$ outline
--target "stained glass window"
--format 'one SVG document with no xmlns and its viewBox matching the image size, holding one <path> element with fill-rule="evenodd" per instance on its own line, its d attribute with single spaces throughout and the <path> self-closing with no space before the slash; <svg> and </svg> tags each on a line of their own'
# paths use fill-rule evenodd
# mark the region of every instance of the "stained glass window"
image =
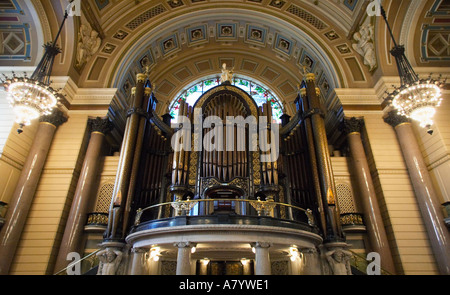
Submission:
<svg viewBox="0 0 450 295">
<path fill-rule="evenodd" d="M 282 122 L 280 118 L 283 114 L 283 106 L 271 91 L 257 83 L 247 79 L 237 77 L 233 79 L 233 85 L 240 88 L 249 94 L 254 100 L 258 106 L 262 106 L 266 102 L 270 102 L 272 107 L 273 121 L 278 123 Z M 193 106 L 200 97 L 204 93 L 214 87 L 220 85 L 220 78 L 210 78 L 194 84 L 190 86 L 185 90 L 174 100 L 170 106 L 170 113 L 173 118 L 172 122 L 176 122 L 178 115 L 178 111 L 181 101 L 186 101 L 189 105 Z"/>
</svg>

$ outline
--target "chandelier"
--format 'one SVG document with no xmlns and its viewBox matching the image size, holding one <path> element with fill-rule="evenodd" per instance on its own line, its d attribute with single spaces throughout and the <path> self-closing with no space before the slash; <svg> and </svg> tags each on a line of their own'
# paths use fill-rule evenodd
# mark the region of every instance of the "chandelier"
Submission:
<svg viewBox="0 0 450 295">
<path fill-rule="evenodd" d="M 428 128 L 427 132 L 431 135 L 433 134 L 432 125 L 434 124 L 433 119 L 437 109 L 440 105 L 442 100 L 441 95 L 441 90 L 447 81 L 441 81 L 441 76 L 435 80 L 430 76 L 426 79 L 420 79 L 412 67 L 405 54 L 405 47 L 396 43 L 394 36 L 388 22 L 384 8 L 380 4 L 381 8 L 380 11 L 387 25 L 389 32 L 394 43 L 394 48 L 390 51 L 396 61 L 401 83 L 400 87 L 396 87 L 392 93 L 388 93 L 387 99 L 398 112 L 399 114 L 418 122 L 422 128 Z"/>
<path fill-rule="evenodd" d="M 7 93 L 7 97 L 15 115 L 16 122 L 20 125 L 17 131 L 21 135 L 24 127 L 30 125 L 32 120 L 36 119 L 43 115 L 49 115 L 56 106 L 61 97 L 59 93 L 50 86 L 51 82 L 50 80 L 53 64 L 56 56 L 61 53 L 61 49 L 56 44 L 64 24 L 69 15 L 66 9 L 63 21 L 55 38 L 55 40 L 44 45 L 45 51 L 43 57 L 30 78 L 25 74 L 21 77 L 17 76 L 13 71 L 13 77 L 8 77 L 4 75 L 3 85 Z"/>
</svg>

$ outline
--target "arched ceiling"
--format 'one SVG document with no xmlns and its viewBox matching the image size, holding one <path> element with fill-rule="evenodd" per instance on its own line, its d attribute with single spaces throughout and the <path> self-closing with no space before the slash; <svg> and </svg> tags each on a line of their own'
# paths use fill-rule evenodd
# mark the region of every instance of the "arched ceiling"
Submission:
<svg viewBox="0 0 450 295">
<path fill-rule="evenodd" d="M 296 88 L 303 75 L 304 65 L 312 65 L 308 70 L 317 74 L 317 81 L 326 101 L 334 87 L 351 88 L 372 88 L 381 76 L 396 76 L 396 67 L 389 53 L 392 44 L 381 17 L 368 17 L 366 11 L 369 0 L 150 0 L 82 0 L 82 16 L 68 19 L 59 42 L 64 52 L 57 58 L 53 73 L 58 76 L 70 76 L 79 88 L 118 88 L 117 94 L 110 107 L 119 113 L 128 107 L 128 92 L 134 84 L 135 73 L 143 71 L 143 65 L 149 65 L 151 69 L 150 77 L 155 87 L 155 93 L 160 102 L 158 112 L 162 113 L 169 102 L 188 85 L 206 76 L 219 75 L 222 62 L 234 67 L 236 75 L 255 79 L 267 86 L 283 101 L 289 114 L 293 112 L 292 103 L 297 94 Z M 448 66 L 450 53 L 448 44 L 449 26 L 448 1 L 438 0 L 417 1 L 413 0 L 384 0 L 383 4 L 388 13 L 388 18 L 400 43 L 407 45 L 408 56 L 414 65 L 422 67 Z M 24 44 L 30 45 L 31 54 L 28 59 L 0 60 L 1 66 L 35 66 L 42 54 L 42 43 L 51 41 L 61 22 L 67 0 L 5 0 L 3 4 L 14 8 L 0 10 L 0 15 L 6 19 L 0 22 L 0 30 L 6 39 L 12 28 L 4 28 L 8 18 L 17 17 L 17 24 L 29 28 L 30 40 L 25 40 Z M 372 72 L 364 63 L 364 58 L 352 47 L 356 42 L 353 37 L 363 24 L 372 24 L 375 29 L 374 45 L 378 65 Z M 78 40 L 81 25 L 87 26 L 98 33 L 101 45 L 88 56 L 86 63 L 77 67 L 77 56 L 82 45 Z M 3 50 L 8 42 L 3 39 Z M 16 44 L 11 36 L 10 45 Z"/>
<path fill-rule="evenodd" d="M 315 1 L 236 0 L 232 1 L 196 0 L 162 1 L 139 1 L 89 0 L 83 8 L 84 16 L 80 23 L 87 22 L 102 36 L 102 44 L 99 50 L 79 72 L 80 78 L 77 84 L 82 87 L 114 87 L 119 89 L 119 96 L 126 98 L 127 92 L 133 86 L 135 73 L 143 71 L 143 64 L 151 67 L 151 79 L 156 86 L 155 93 L 161 102 L 161 110 L 180 92 L 189 84 L 205 76 L 219 75 L 222 62 L 235 69 L 235 74 L 256 79 L 271 88 L 275 94 L 283 100 L 289 112 L 297 93 L 297 86 L 303 75 L 304 65 L 311 65 L 306 69 L 317 74 L 319 86 L 326 97 L 336 87 L 368 86 L 372 83 L 371 74 L 352 48 L 352 41 L 346 37 L 354 30 L 353 25 L 364 5 L 363 1 Z"/>
</svg>

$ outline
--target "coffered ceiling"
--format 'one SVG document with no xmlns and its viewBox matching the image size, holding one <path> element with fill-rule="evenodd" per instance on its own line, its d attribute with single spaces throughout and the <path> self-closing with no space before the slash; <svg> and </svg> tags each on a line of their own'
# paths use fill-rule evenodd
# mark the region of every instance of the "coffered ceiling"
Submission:
<svg viewBox="0 0 450 295">
<path fill-rule="evenodd" d="M 363 1 L 248 1 L 198 1 L 185 0 L 173 1 L 110 1 L 90 0 L 83 8 L 84 16 L 79 23 L 87 22 L 101 35 L 102 45 L 99 50 L 79 72 L 80 76 L 79 85 L 86 87 L 102 86 L 119 88 L 118 95 L 124 102 L 134 82 L 135 73 L 142 72 L 145 66 L 150 66 L 152 82 L 156 85 L 155 93 L 161 102 L 159 112 L 163 112 L 172 99 L 190 84 L 206 76 L 219 76 L 222 63 L 235 68 L 235 75 L 255 79 L 268 87 L 281 99 L 289 113 L 293 113 L 292 104 L 297 95 L 297 85 L 301 80 L 305 70 L 316 73 L 318 83 L 325 97 L 336 87 L 347 87 L 349 83 L 371 84 L 371 76 L 353 50 L 351 41 L 346 37 L 354 30 L 353 25 L 364 5 Z"/>
<path fill-rule="evenodd" d="M 114 117 L 122 117 L 129 103 L 129 92 L 134 85 L 135 75 L 149 65 L 155 95 L 159 99 L 158 113 L 163 114 L 172 100 L 188 86 L 205 77 L 219 77 L 222 63 L 235 68 L 235 75 L 255 80 L 272 90 L 285 106 L 288 114 L 294 114 L 293 102 L 297 95 L 297 87 L 306 71 L 317 73 L 317 83 L 328 106 L 336 104 L 333 88 L 372 88 L 381 75 L 395 75 L 396 68 L 389 54 L 392 45 L 382 18 L 368 17 L 366 10 L 369 0 L 144 0 L 81 0 L 82 16 L 68 19 L 60 40 L 63 53 L 58 57 L 54 66 L 54 74 L 60 76 L 70 76 L 80 89 L 116 88 L 117 92 L 109 108 Z M 386 1 L 382 2 L 386 9 L 395 34 L 401 42 L 408 45 L 408 55 L 417 66 L 442 66 L 448 55 L 448 17 L 446 1 L 436 0 L 419 1 L 407 0 Z M 24 53 L 26 58 L 1 60 L 1 65 L 13 65 L 34 66 L 42 53 L 41 44 L 51 40 L 59 27 L 67 0 L 0 0 L 0 9 L 3 52 Z M 356 51 L 354 35 L 363 24 L 372 25 L 375 31 L 372 42 L 376 57 L 377 65 L 372 71 L 365 63 L 364 57 Z M 88 28 L 89 34 L 94 31 L 99 45 L 88 54 L 83 64 L 77 62 L 83 43 L 80 39 L 82 27 Z M 13 24 L 25 26 L 11 35 L 12 27 L 4 27 L 11 16 L 18 18 Z M 422 49 L 414 50 L 415 46 Z"/>
</svg>

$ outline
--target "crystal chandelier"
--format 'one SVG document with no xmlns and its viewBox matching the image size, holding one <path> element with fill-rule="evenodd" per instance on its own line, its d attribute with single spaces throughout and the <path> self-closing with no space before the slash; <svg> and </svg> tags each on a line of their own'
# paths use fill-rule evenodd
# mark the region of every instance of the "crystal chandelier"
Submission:
<svg viewBox="0 0 450 295">
<path fill-rule="evenodd" d="M 17 132 L 22 133 L 24 127 L 30 125 L 32 120 L 36 119 L 43 115 L 49 115 L 56 106 L 61 96 L 57 91 L 50 87 L 51 82 L 50 80 L 53 64 L 56 56 L 61 53 L 61 49 L 56 44 L 64 24 L 69 14 L 66 9 L 63 21 L 55 38 L 55 40 L 44 45 L 45 53 L 31 77 L 27 77 L 26 73 L 22 78 L 18 76 L 13 72 L 13 77 L 8 77 L 4 75 L 5 79 L 3 85 L 7 93 L 7 97 L 15 115 L 16 121 L 19 125 Z"/>
<path fill-rule="evenodd" d="M 433 134 L 432 125 L 434 124 L 433 119 L 436 112 L 436 108 L 440 106 L 442 100 L 441 95 L 441 90 L 447 81 L 441 81 L 441 75 L 438 79 L 434 79 L 430 76 L 426 79 L 420 79 L 412 67 L 405 54 L 405 49 L 403 45 L 398 45 L 394 37 L 388 22 L 384 8 L 380 4 L 381 8 L 380 11 L 387 25 L 389 32 L 394 43 L 394 48 L 390 51 L 396 61 L 399 74 L 401 81 L 401 86 L 396 88 L 393 92 L 388 94 L 387 100 L 391 102 L 392 106 L 397 110 L 399 114 L 412 119 L 418 122 L 422 128 L 427 128 L 430 135 Z"/>
</svg>

